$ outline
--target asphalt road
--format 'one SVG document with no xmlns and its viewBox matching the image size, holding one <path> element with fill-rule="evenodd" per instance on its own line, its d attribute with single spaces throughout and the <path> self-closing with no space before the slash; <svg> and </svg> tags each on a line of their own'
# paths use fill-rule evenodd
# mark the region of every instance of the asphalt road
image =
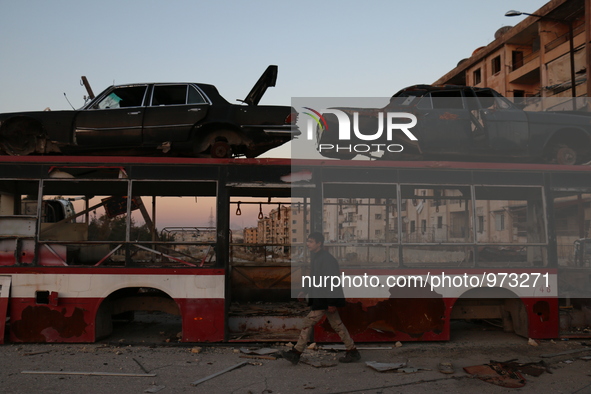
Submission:
<svg viewBox="0 0 591 394">
<path fill-rule="evenodd" d="M 126 334 L 126 339 L 115 336 L 96 344 L 8 344 L 0 346 L 0 393 L 142 393 L 147 392 L 170 393 L 314 393 L 492 393 L 509 392 L 532 393 L 591 393 L 591 363 L 580 358 L 591 355 L 591 347 L 584 346 L 585 340 L 553 341 L 541 341 L 538 346 L 528 345 L 528 340 L 484 324 L 453 323 L 451 342 L 407 342 L 398 347 L 393 344 L 357 344 L 361 346 L 388 346 L 392 348 L 377 350 L 361 350 L 362 361 L 351 364 L 337 364 L 336 359 L 343 353 L 324 350 L 308 350 L 302 358 L 311 364 L 301 363 L 295 366 L 285 360 L 241 358 L 240 347 L 285 349 L 284 344 L 180 344 L 166 342 L 162 331 L 156 333 L 161 339 L 139 344 Z M 462 367 L 487 364 L 492 360 L 504 361 L 517 359 L 519 363 L 536 363 L 542 360 L 547 364 L 547 370 L 537 377 L 523 375 L 526 381 L 524 388 L 504 388 L 481 380 L 465 372 Z M 365 364 L 369 361 L 384 363 L 405 363 L 409 369 L 404 372 L 378 372 Z M 190 384 L 243 362 L 247 364 L 194 386 Z M 451 362 L 455 371 L 452 375 L 438 372 L 439 362 Z M 573 351 L 578 352 L 544 358 L 540 356 Z M 144 328 L 136 327 L 135 332 L 142 335 Z M 127 334 L 134 332 L 134 327 L 130 325 Z"/>
</svg>

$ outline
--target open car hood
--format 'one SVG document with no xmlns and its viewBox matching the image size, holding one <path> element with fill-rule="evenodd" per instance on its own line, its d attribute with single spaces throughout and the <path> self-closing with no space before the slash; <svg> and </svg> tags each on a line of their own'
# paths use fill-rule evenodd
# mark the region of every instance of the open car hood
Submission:
<svg viewBox="0 0 591 394">
<path fill-rule="evenodd" d="M 276 83 L 277 76 L 278 70 L 278 66 L 274 65 L 270 65 L 265 71 L 256 83 L 244 100 L 241 100 L 245 103 L 251 106 L 256 106 L 260 101 L 262 97 L 266 91 L 268 87 L 274 87 Z"/>
</svg>

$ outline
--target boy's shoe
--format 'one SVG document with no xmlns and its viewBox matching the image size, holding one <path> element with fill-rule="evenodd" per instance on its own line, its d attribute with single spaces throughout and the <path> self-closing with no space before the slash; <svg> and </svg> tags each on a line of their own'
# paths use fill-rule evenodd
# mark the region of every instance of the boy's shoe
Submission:
<svg viewBox="0 0 591 394">
<path fill-rule="evenodd" d="M 292 349 L 288 351 L 282 351 L 281 354 L 283 358 L 291 362 L 292 364 L 297 365 L 300 359 L 301 354 L 302 353 L 294 349 Z"/>
<path fill-rule="evenodd" d="M 343 357 L 339 358 L 339 362 L 344 363 L 348 363 L 355 362 L 360 360 L 361 356 L 357 349 L 355 347 L 354 349 L 348 350 L 346 351 L 346 355 Z"/>
</svg>

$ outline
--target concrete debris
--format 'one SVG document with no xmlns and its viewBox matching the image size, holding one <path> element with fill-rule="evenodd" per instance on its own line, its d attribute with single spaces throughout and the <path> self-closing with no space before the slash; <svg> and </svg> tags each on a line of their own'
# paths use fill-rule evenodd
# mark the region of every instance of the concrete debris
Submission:
<svg viewBox="0 0 591 394">
<path fill-rule="evenodd" d="M 311 344 L 307 347 L 307 349 L 312 350 L 317 350 L 318 348 L 318 346 L 315 342 Z"/>
<path fill-rule="evenodd" d="M 528 345 L 533 346 L 539 346 L 538 342 L 531 338 L 529 338 L 528 341 Z"/>
<path fill-rule="evenodd" d="M 431 371 L 431 369 L 423 368 L 408 367 L 406 368 L 401 368 L 396 370 L 396 372 L 401 373 L 408 373 L 406 374 L 415 373 L 421 371 Z"/>
<path fill-rule="evenodd" d="M 245 358 L 256 359 L 275 360 L 278 358 L 274 356 L 258 355 L 240 355 L 239 358 Z"/>
<path fill-rule="evenodd" d="M 399 341 L 398 340 L 395 344 L 395 347 L 400 348 L 398 347 L 402 347 L 402 343 Z"/>
<path fill-rule="evenodd" d="M 493 368 L 497 368 L 498 371 L 505 369 L 536 377 L 540 376 L 544 372 L 552 373 L 544 361 L 533 362 L 525 363 L 519 363 L 516 358 L 508 361 L 500 362 L 492 360 L 491 359 L 490 364 Z"/>
<path fill-rule="evenodd" d="M 194 347 L 191 349 L 191 353 L 193 353 L 197 354 L 202 352 L 202 347 Z"/>
<path fill-rule="evenodd" d="M 263 356 L 261 355 L 268 355 L 273 354 L 278 352 L 278 350 L 276 349 L 269 348 L 255 349 L 251 349 L 243 347 L 239 349 L 240 352 L 246 354 Z"/>
<path fill-rule="evenodd" d="M 323 368 L 332 367 L 338 365 L 338 362 L 324 361 L 323 360 L 319 361 L 306 359 L 301 359 L 300 362 L 305 364 L 310 365 L 316 368 Z"/>
<path fill-rule="evenodd" d="M 374 361 L 368 361 L 367 360 L 366 365 L 379 372 L 394 371 L 403 368 L 404 368 L 408 365 L 405 363 L 382 363 Z"/>
<path fill-rule="evenodd" d="M 520 373 L 512 368 L 508 367 L 505 363 L 491 362 L 490 364 L 470 366 L 468 367 L 463 367 L 464 371 L 483 381 L 503 387 L 510 388 L 518 388 L 523 387 L 526 383 L 526 381 Z"/>
<path fill-rule="evenodd" d="M 439 363 L 438 368 L 439 372 L 440 372 L 444 374 L 453 374 L 455 371 L 452 363 L 450 362 L 445 362 L 445 361 Z"/>
</svg>

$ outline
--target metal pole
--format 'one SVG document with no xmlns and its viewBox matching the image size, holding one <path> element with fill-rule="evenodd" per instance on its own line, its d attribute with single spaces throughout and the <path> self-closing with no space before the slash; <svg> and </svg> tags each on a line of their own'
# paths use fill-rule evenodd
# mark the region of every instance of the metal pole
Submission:
<svg viewBox="0 0 591 394">
<path fill-rule="evenodd" d="M 574 53 L 575 55 L 574 46 L 574 40 L 573 23 L 569 21 L 568 22 L 569 29 L 570 61 L 571 85 L 573 111 L 576 111 L 577 107 L 576 106 L 576 87 L 575 64 Z"/>
</svg>

